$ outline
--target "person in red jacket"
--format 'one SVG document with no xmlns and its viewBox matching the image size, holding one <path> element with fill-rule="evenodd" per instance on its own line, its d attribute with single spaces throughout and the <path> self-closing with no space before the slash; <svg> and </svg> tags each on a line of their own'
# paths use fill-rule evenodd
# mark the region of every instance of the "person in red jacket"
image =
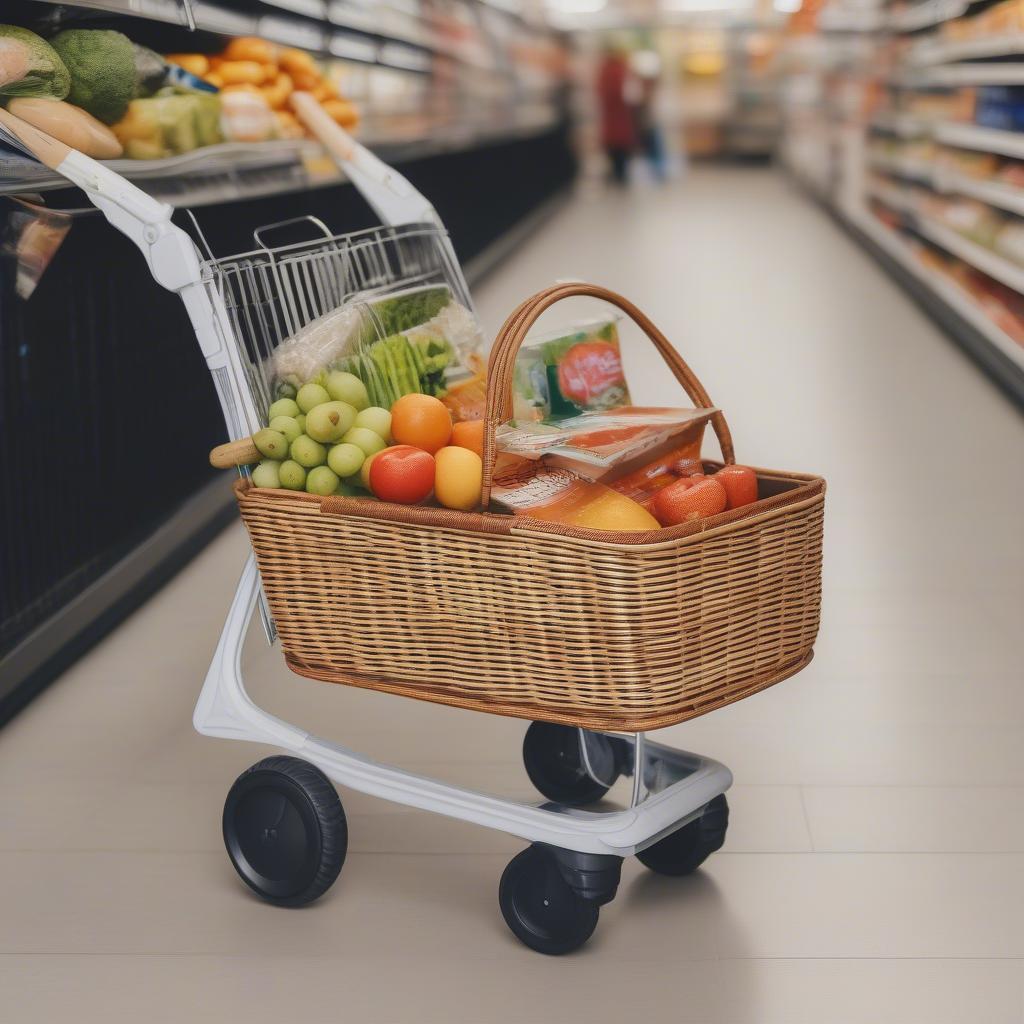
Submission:
<svg viewBox="0 0 1024 1024">
<path fill-rule="evenodd" d="M 597 84 L 597 96 L 600 109 L 602 143 L 611 164 L 611 180 L 619 186 L 626 184 L 628 159 L 635 145 L 636 135 L 633 112 L 628 101 L 629 68 L 626 53 L 619 47 L 611 46 L 605 53 L 598 73 Z"/>
</svg>

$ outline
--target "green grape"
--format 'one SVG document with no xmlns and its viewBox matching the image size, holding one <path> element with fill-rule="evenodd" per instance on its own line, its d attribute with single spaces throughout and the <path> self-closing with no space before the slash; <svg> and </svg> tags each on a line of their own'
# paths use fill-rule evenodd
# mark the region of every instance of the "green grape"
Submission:
<svg viewBox="0 0 1024 1024">
<path fill-rule="evenodd" d="M 341 438 L 341 442 L 355 445 L 362 449 L 366 455 L 373 455 L 387 446 L 384 440 L 375 432 L 365 427 L 353 427 Z"/>
<path fill-rule="evenodd" d="M 307 475 L 304 467 L 294 460 L 289 459 L 280 464 L 279 473 L 280 483 L 282 487 L 293 490 L 300 490 L 304 489 Z"/>
<path fill-rule="evenodd" d="M 357 474 L 363 463 L 365 455 L 362 449 L 352 443 L 341 443 L 330 448 L 327 458 L 327 463 L 333 471 L 341 477 L 348 477 Z"/>
<path fill-rule="evenodd" d="M 282 432 L 269 428 L 264 428 L 253 435 L 253 441 L 259 452 L 268 458 L 282 461 L 288 454 L 288 442 Z"/>
<path fill-rule="evenodd" d="M 290 445 L 290 454 L 291 458 L 307 469 L 322 465 L 326 460 L 326 447 L 306 435 L 301 435 Z"/>
<path fill-rule="evenodd" d="M 358 497 L 363 495 L 361 488 L 345 480 L 341 480 L 335 489 L 334 494 L 342 496 L 354 497 Z"/>
<path fill-rule="evenodd" d="M 306 420 L 307 416 L 303 413 L 299 413 L 298 415 L 294 417 L 299 427 L 301 433 L 305 433 Z"/>
<path fill-rule="evenodd" d="M 277 488 L 281 486 L 279 471 L 279 463 L 271 459 L 264 459 L 251 472 L 252 481 L 255 486 L 263 488 Z"/>
<path fill-rule="evenodd" d="M 391 414 L 388 410 L 378 407 L 370 407 L 362 410 L 356 415 L 353 426 L 368 428 L 376 433 L 386 442 L 391 442 Z"/>
<path fill-rule="evenodd" d="M 340 481 L 338 476 L 327 466 L 320 465 L 310 471 L 306 481 L 306 492 L 322 495 L 329 495 L 334 493 Z"/>
<path fill-rule="evenodd" d="M 281 397 L 270 406 L 267 419 L 272 420 L 280 416 L 294 417 L 298 415 L 300 410 L 293 398 L 289 397 Z"/>
<path fill-rule="evenodd" d="M 356 416 L 356 410 L 345 403 L 338 401 L 332 401 L 317 406 L 311 410 L 307 417 L 306 426 L 306 433 L 315 440 L 327 443 L 338 441 L 352 426 Z"/>
<path fill-rule="evenodd" d="M 304 413 L 309 413 L 311 409 L 330 400 L 330 395 L 321 385 L 313 383 L 307 383 L 300 388 L 296 397 L 296 401 L 300 410 Z"/>
<path fill-rule="evenodd" d="M 350 373 L 336 370 L 329 373 L 325 382 L 327 391 L 332 399 L 346 403 L 352 406 L 357 410 L 364 410 L 369 404 L 369 399 L 366 387 L 358 377 Z"/>
<path fill-rule="evenodd" d="M 284 436 L 289 445 L 303 432 L 299 427 L 297 420 L 291 416 L 286 416 L 282 415 L 276 417 L 270 421 L 269 428 L 277 431 Z"/>
</svg>

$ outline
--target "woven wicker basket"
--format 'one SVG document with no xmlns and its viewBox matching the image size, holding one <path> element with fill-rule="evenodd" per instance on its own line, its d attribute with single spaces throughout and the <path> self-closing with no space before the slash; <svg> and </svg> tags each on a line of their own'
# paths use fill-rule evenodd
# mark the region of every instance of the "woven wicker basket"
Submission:
<svg viewBox="0 0 1024 1024">
<path fill-rule="evenodd" d="M 600 729 L 635 731 L 669 726 L 738 700 L 793 674 L 810 660 L 819 623 L 824 480 L 805 475 L 759 470 L 762 498 L 755 504 L 696 523 L 645 533 L 610 533 L 488 513 L 468 513 L 255 488 L 240 480 L 236 491 L 289 667 L 302 675 L 488 712 Z M 712 406 L 703 388 L 663 335 L 629 301 L 595 286 L 575 284 L 551 288 L 522 304 L 503 326 L 492 351 L 488 379 L 488 413 L 484 443 L 484 508 L 495 457 L 494 429 L 510 417 L 510 383 L 516 353 L 534 320 L 551 304 L 570 295 L 592 295 L 619 306 L 645 330 L 696 405 Z M 726 463 L 733 461 L 732 442 L 720 412 L 712 419 Z"/>
</svg>

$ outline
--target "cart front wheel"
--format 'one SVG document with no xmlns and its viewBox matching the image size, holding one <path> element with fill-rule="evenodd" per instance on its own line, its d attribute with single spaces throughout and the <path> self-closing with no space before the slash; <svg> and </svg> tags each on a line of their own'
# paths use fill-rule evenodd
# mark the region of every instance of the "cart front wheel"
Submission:
<svg viewBox="0 0 1024 1024">
<path fill-rule="evenodd" d="M 299 906 L 315 900 L 331 886 L 339 874 L 347 853 L 347 826 L 342 804 L 332 784 L 322 771 L 307 762 L 288 756 L 271 756 L 254 765 L 237 779 L 226 798 L 223 816 L 223 835 L 228 854 L 241 879 L 261 897 L 280 906 Z"/>
<path fill-rule="evenodd" d="M 721 794 L 705 805 L 700 816 L 641 852 L 637 853 L 637 858 L 648 868 L 663 875 L 680 876 L 692 873 L 713 853 L 723 845 L 727 831 L 729 812 L 725 795 Z"/>
<path fill-rule="evenodd" d="M 523 762 L 529 778 L 538 791 L 551 801 L 570 806 L 583 806 L 597 801 L 605 795 L 617 776 L 614 751 L 607 737 L 599 734 L 589 734 L 586 741 L 591 766 L 599 776 L 609 780 L 608 785 L 595 780 L 588 771 L 582 756 L 579 731 L 574 727 L 544 722 L 533 722 L 527 730 L 523 744 Z"/>
<path fill-rule="evenodd" d="M 599 919 L 599 906 L 597 902 L 580 897 L 564 879 L 553 856 L 540 847 L 532 846 L 519 853 L 506 867 L 499 885 L 499 903 L 503 917 L 513 934 L 528 947 L 538 952 L 551 955 L 568 953 L 582 946 L 592 935 Z"/>
</svg>

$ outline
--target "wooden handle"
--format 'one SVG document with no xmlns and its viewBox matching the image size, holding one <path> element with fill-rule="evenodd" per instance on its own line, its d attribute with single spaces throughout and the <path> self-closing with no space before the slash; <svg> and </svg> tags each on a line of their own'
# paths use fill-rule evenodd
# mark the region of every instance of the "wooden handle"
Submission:
<svg viewBox="0 0 1024 1024">
<path fill-rule="evenodd" d="M 290 99 L 291 105 L 298 118 L 310 131 L 319 142 L 340 161 L 348 162 L 354 159 L 356 152 L 356 144 L 353 138 L 327 114 L 314 96 L 310 92 L 296 91 L 291 94 Z"/>
<path fill-rule="evenodd" d="M 258 463 L 263 457 L 257 448 L 251 437 L 245 437 L 216 447 L 211 450 L 209 458 L 211 465 L 217 468 L 229 468 Z"/>
<path fill-rule="evenodd" d="M 8 131 L 19 139 L 31 153 L 37 157 L 42 163 L 53 170 L 57 170 L 59 166 L 72 150 L 70 147 L 26 122 L 0 107 L 0 120 Z"/>
<path fill-rule="evenodd" d="M 500 330 L 491 350 L 488 367 L 483 442 L 483 471 L 482 508 L 488 507 L 497 448 L 496 436 L 497 428 L 513 417 L 513 379 L 516 356 L 529 331 L 541 314 L 552 305 L 569 297 L 586 296 L 597 298 L 616 306 L 638 325 L 653 343 L 696 407 L 713 408 L 713 403 L 699 380 L 665 336 L 642 311 L 622 296 L 600 286 L 579 282 L 572 282 L 549 287 L 524 301 L 507 319 Z M 719 442 L 724 462 L 728 464 L 735 461 L 732 439 L 724 414 L 719 411 L 712 415 L 711 422 Z"/>
</svg>

